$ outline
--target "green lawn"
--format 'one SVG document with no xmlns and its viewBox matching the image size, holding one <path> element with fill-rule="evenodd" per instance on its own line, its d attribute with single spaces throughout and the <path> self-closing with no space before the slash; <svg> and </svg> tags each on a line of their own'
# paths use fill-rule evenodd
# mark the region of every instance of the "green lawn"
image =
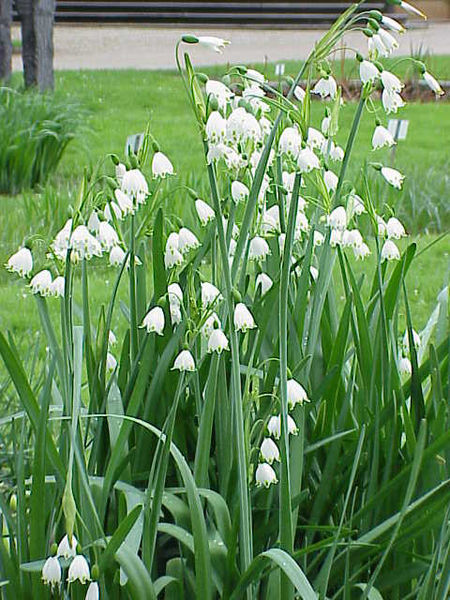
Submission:
<svg viewBox="0 0 450 600">
<path fill-rule="evenodd" d="M 87 112 L 86 125 L 80 137 L 70 145 L 55 176 L 41 194 L 28 193 L 12 198 L 2 197 L 2 227 L 0 235 L 0 259 L 2 263 L 23 241 L 26 236 L 38 232 L 48 235 L 65 221 L 68 205 L 76 192 L 76 187 L 86 165 L 93 165 L 107 153 L 112 152 L 122 155 L 127 135 L 143 131 L 149 119 L 153 134 L 173 162 L 178 176 L 169 183 L 174 192 L 169 195 L 173 206 L 182 207 L 185 199 L 182 191 L 176 190 L 181 181 L 201 181 L 204 173 L 200 142 L 178 73 L 163 71 L 86 71 L 56 73 L 56 91 L 80 103 Z M 442 101 L 425 104 L 411 103 L 401 111 L 401 118 L 410 119 L 408 139 L 398 144 L 395 165 L 407 175 L 407 182 L 402 193 L 381 188 L 379 201 L 395 205 L 397 214 L 405 218 L 410 231 L 445 230 L 448 225 L 449 206 L 448 197 L 450 186 L 447 173 L 450 162 L 450 149 L 443 136 L 444 127 L 450 123 L 450 103 Z M 418 328 L 424 325 L 439 291 L 448 277 L 448 259 L 450 243 L 447 237 L 418 259 L 409 276 L 409 280 Z M 0 276 L 0 330 L 11 329 L 21 336 L 37 324 L 35 311 L 29 309 L 33 304 L 23 286 L 3 271 Z M 370 138 L 374 124 L 373 116 L 364 114 L 353 156 L 351 170 L 358 173 L 365 159 L 390 161 L 388 152 L 370 152 Z M 355 110 L 355 103 L 349 103 L 343 107 L 338 138 L 342 142 L 345 138 Z M 431 62 L 436 76 L 450 78 L 450 57 L 434 57 Z M 323 116 L 324 104 L 313 102 L 313 123 L 318 124 Z M 92 285 L 95 304 L 106 297 L 103 285 Z M 105 278 L 111 283 L 115 274 L 108 269 L 98 276 L 98 283 Z M 419 237 L 419 247 L 425 247 L 435 235 Z M 285 72 L 294 74 L 299 65 L 287 63 Z M 215 76 L 222 74 L 225 69 L 217 68 L 204 70 Z M 270 64 L 265 71 L 270 78 L 274 68 Z M 347 62 L 344 69 L 351 75 L 351 63 Z M 440 226 L 436 226 L 435 213 L 440 215 Z"/>
</svg>

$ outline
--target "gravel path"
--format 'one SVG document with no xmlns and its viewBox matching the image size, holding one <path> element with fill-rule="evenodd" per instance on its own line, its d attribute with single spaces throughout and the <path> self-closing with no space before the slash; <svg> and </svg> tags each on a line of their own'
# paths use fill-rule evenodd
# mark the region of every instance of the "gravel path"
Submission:
<svg viewBox="0 0 450 600">
<path fill-rule="evenodd" d="M 184 30 L 179 28 L 153 28 L 141 26 L 77 26 L 57 25 L 55 29 L 55 68 L 72 70 L 85 69 L 168 69 L 175 68 L 174 53 L 175 44 Z M 232 42 L 223 55 L 216 54 L 205 49 L 191 46 L 190 51 L 197 65 L 209 65 L 241 62 L 245 63 L 297 59 L 304 59 L 314 44 L 325 32 L 317 30 L 261 30 L 236 28 L 211 30 L 194 29 L 197 35 L 211 35 L 216 34 Z M 448 54 L 450 50 L 450 22 L 432 24 L 419 28 L 411 29 L 400 37 L 400 47 L 396 54 L 408 54 L 419 49 L 436 54 Z M 346 44 L 363 51 L 366 49 L 366 41 L 361 34 L 354 33 L 347 37 Z M 14 70 L 22 69 L 20 56 L 14 56 L 13 65 Z M 17 27 L 13 34 L 18 37 Z"/>
</svg>

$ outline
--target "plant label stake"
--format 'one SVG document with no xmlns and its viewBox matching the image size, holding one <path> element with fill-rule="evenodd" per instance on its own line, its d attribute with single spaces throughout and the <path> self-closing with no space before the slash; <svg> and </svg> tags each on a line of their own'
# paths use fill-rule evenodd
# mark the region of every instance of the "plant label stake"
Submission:
<svg viewBox="0 0 450 600">
<path fill-rule="evenodd" d="M 125 154 L 127 157 L 130 151 L 136 155 L 141 147 L 142 147 L 144 139 L 144 133 L 139 133 L 128 136 L 126 141 L 125 148 Z"/>
</svg>

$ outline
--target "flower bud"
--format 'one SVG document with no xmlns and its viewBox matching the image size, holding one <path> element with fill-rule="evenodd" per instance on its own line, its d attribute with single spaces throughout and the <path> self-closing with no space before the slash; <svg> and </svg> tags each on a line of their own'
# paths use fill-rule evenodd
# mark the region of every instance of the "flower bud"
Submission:
<svg viewBox="0 0 450 600">
<path fill-rule="evenodd" d="M 116 167 L 120 162 L 119 158 L 115 154 L 111 154 L 110 156 L 111 160 Z"/>
<path fill-rule="evenodd" d="M 200 83 L 205 84 L 206 84 L 209 79 L 207 75 L 204 73 L 196 73 L 196 76 Z"/>
<path fill-rule="evenodd" d="M 14 493 L 13 493 L 10 498 L 10 509 L 12 512 L 16 512 L 17 508 L 17 495 Z"/>
</svg>

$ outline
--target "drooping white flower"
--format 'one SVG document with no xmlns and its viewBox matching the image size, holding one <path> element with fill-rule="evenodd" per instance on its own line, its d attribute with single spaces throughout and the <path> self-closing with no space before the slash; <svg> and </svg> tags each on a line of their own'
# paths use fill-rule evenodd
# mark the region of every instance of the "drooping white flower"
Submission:
<svg viewBox="0 0 450 600">
<path fill-rule="evenodd" d="M 304 89 L 300 86 L 296 86 L 293 93 L 295 98 L 300 102 L 303 103 L 306 93 Z"/>
<path fill-rule="evenodd" d="M 208 282 L 202 282 L 201 287 L 201 299 L 202 307 L 206 308 L 212 304 L 223 299 L 223 297 L 218 288 L 214 285 Z"/>
<path fill-rule="evenodd" d="M 72 219 L 68 219 L 63 227 L 57 234 L 51 245 L 51 247 L 56 257 L 61 260 L 65 260 L 71 234 L 72 226 Z"/>
<path fill-rule="evenodd" d="M 119 244 L 119 240 L 118 235 L 114 228 L 106 221 L 102 221 L 99 225 L 97 236 L 98 240 L 102 246 L 108 253 L 111 249 Z"/>
<path fill-rule="evenodd" d="M 280 255 L 283 255 L 284 251 L 285 244 L 286 238 L 286 234 L 284 233 L 280 233 L 278 237 L 278 243 L 279 247 Z"/>
<path fill-rule="evenodd" d="M 273 469 L 268 463 L 259 463 L 256 470 L 255 477 L 256 487 L 262 487 L 269 488 L 271 484 L 275 484 L 278 482 L 275 471 Z"/>
<path fill-rule="evenodd" d="M 318 158 L 311 149 L 307 146 L 300 151 L 297 159 L 297 163 L 299 170 L 303 173 L 308 173 L 315 169 L 320 168 L 320 162 Z"/>
<path fill-rule="evenodd" d="M 69 568 L 67 582 L 72 583 L 78 580 L 80 583 L 84 584 L 90 581 L 90 572 L 89 565 L 86 559 L 83 555 L 76 555 L 72 561 Z"/>
<path fill-rule="evenodd" d="M 45 562 L 42 569 L 42 579 L 44 583 L 52 586 L 53 587 L 57 586 L 61 583 L 62 575 L 62 570 L 59 561 L 57 557 L 53 556 L 48 558 Z"/>
<path fill-rule="evenodd" d="M 48 296 L 51 294 L 52 278 L 50 271 L 46 270 L 42 270 L 34 276 L 31 280 L 29 285 L 33 294 L 39 294 L 42 296 Z"/>
<path fill-rule="evenodd" d="M 89 230 L 90 231 L 95 233 L 96 234 L 98 233 L 100 222 L 98 215 L 98 214 L 95 210 L 91 212 L 91 213 L 88 220 L 87 226 Z"/>
<path fill-rule="evenodd" d="M 279 205 L 274 205 L 266 210 L 264 212 L 262 216 L 262 228 L 264 233 L 268 233 L 280 230 L 280 224 Z"/>
<path fill-rule="evenodd" d="M 274 441 L 270 438 L 264 438 L 260 448 L 260 454 L 262 459 L 270 465 L 275 461 L 280 461 L 280 456 L 278 448 Z"/>
<path fill-rule="evenodd" d="M 328 217 L 328 224 L 332 229 L 336 229 L 342 231 L 344 231 L 347 225 L 347 217 L 345 208 L 342 206 L 338 206 L 332 211 Z"/>
<path fill-rule="evenodd" d="M 390 94 L 396 93 L 400 93 L 404 86 L 397 76 L 387 70 L 383 70 L 380 75 L 381 81 L 385 90 Z"/>
<path fill-rule="evenodd" d="M 174 175 L 174 170 L 173 165 L 166 155 L 159 151 L 154 154 L 152 161 L 152 171 L 153 177 L 158 178 L 164 178 L 168 175 Z"/>
<path fill-rule="evenodd" d="M 145 328 L 149 334 L 150 333 L 153 332 L 159 335 L 164 335 L 165 318 L 163 308 L 156 306 L 149 311 L 144 318 L 142 323 L 140 327 Z"/>
<path fill-rule="evenodd" d="M 366 211 L 363 200 L 360 196 L 353 192 L 349 195 L 349 203 L 352 215 L 356 215 L 360 216 L 362 214 Z"/>
<path fill-rule="evenodd" d="M 382 248 L 381 253 L 381 257 L 382 261 L 400 260 L 400 253 L 395 243 L 390 240 L 386 240 Z"/>
<path fill-rule="evenodd" d="M 340 148 L 342 147 L 335 145 L 332 141 L 329 154 L 330 158 L 335 161 L 342 161 L 344 157 L 345 154 L 343 148 Z"/>
<path fill-rule="evenodd" d="M 395 20 L 390 17 L 383 15 L 382 18 L 381 23 L 387 28 L 397 33 L 402 33 L 406 30 L 405 29 L 402 24 Z"/>
<path fill-rule="evenodd" d="M 302 233 L 307 233 L 309 230 L 309 224 L 308 220 L 306 216 L 303 212 L 299 211 L 297 214 L 296 219 L 294 235 L 294 240 L 297 241 L 301 238 Z"/>
<path fill-rule="evenodd" d="M 315 266 L 311 265 L 310 268 L 310 274 L 313 280 L 313 281 L 317 281 L 319 275 L 319 271 L 318 270 Z"/>
<path fill-rule="evenodd" d="M 218 37 L 212 36 L 198 36 L 198 43 L 203 46 L 216 52 L 217 53 L 222 54 L 224 49 L 225 49 L 226 45 L 230 44 L 230 41 Z"/>
<path fill-rule="evenodd" d="M 6 264 L 6 269 L 11 272 L 17 273 L 19 276 L 23 277 L 27 276 L 31 273 L 33 266 L 33 260 L 31 252 L 28 248 L 24 247 L 19 250 L 11 256 Z"/>
<path fill-rule="evenodd" d="M 256 118 L 250 113 L 246 112 L 241 125 L 242 134 L 241 138 L 244 143 L 249 140 L 253 140 L 254 142 L 258 142 L 261 137 L 261 129 L 259 124 Z"/>
<path fill-rule="evenodd" d="M 243 131 L 243 125 L 246 115 L 246 110 L 242 107 L 237 107 L 232 111 L 227 120 L 226 128 L 227 138 L 230 142 L 237 143 L 241 139 Z"/>
<path fill-rule="evenodd" d="M 113 347 L 114 346 L 117 344 L 117 340 L 116 336 L 112 330 L 111 329 L 108 333 L 108 342 L 109 346 Z"/>
<path fill-rule="evenodd" d="M 126 172 L 126 166 L 122 163 L 118 163 L 115 167 L 115 175 L 118 183 L 120 186 L 123 179 L 123 177 Z"/>
<path fill-rule="evenodd" d="M 406 376 L 410 376 L 412 373 L 412 368 L 411 361 L 406 357 L 400 357 L 398 363 L 398 370 L 400 374 Z"/>
<path fill-rule="evenodd" d="M 256 328 L 256 325 L 252 315 L 248 308 L 242 303 L 237 303 L 235 307 L 234 314 L 234 325 L 236 331 L 240 331 L 244 333 L 250 329 Z"/>
<path fill-rule="evenodd" d="M 338 183 L 339 179 L 337 175 L 335 173 L 330 170 L 325 170 L 323 178 L 324 178 L 324 182 L 328 192 L 333 192 L 336 190 Z"/>
<path fill-rule="evenodd" d="M 257 289 L 259 285 L 261 288 L 261 296 L 263 296 L 270 290 L 273 285 L 273 282 L 269 275 L 263 272 L 262 272 L 257 275 L 255 282 L 255 288 Z"/>
<path fill-rule="evenodd" d="M 268 431 L 271 436 L 278 440 L 281 436 L 281 415 L 274 415 L 269 419 L 268 426 Z M 292 435 L 298 435 L 298 429 L 295 422 L 292 417 L 288 414 L 288 433 Z"/>
<path fill-rule="evenodd" d="M 289 410 L 291 410 L 298 404 L 302 405 L 304 403 L 310 401 L 306 392 L 302 385 L 294 379 L 289 379 L 287 382 L 287 398 Z"/>
<path fill-rule="evenodd" d="M 135 210 L 135 207 L 130 197 L 121 190 L 122 189 L 117 188 L 114 192 L 115 197 L 118 205 L 124 217 L 130 214 L 134 214 Z"/>
<path fill-rule="evenodd" d="M 113 354 L 109 352 L 107 352 L 106 363 L 106 367 L 107 371 L 111 372 L 115 370 L 117 366 L 117 361 Z"/>
<path fill-rule="evenodd" d="M 313 242 L 314 246 L 319 247 L 323 245 L 324 239 L 324 235 L 320 232 L 316 230 L 314 232 L 313 238 Z"/>
<path fill-rule="evenodd" d="M 388 238 L 393 239 L 399 239 L 402 237 L 406 236 L 405 230 L 401 222 L 395 217 L 391 217 L 388 221 L 386 225 L 386 229 Z"/>
<path fill-rule="evenodd" d="M 403 182 L 405 176 L 395 169 L 388 167 L 382 167 L 380 171 L 383 176 L 388 183 L 397 189 L 401 189 Z"/>
<path fill-rule="evenodd" d="M 383 44 L 387 51 L 389 55 L 390 54 L 396 49 L 400 46 L 399 45 L 396 39 L 388 32 L 381 28 L 378 30 L 378 34 L 381 39 Z"/>
<path fill-rule="evenodd" d="M 318 130 L 309 126 L 307 134 L 307 145 L 312 149 L 321 149 L 327 141 L 323 134 Z"/>
<path fill-rule="evenodd" d="M 396 143 L 394 138 L 387 128 L 381 125 L 377 125 L 374 131 L 372 138 L 372 144 L 373 150 L 379 149 L 385 146 L 390 147 Z"/>
<path fill-rule="evenodd" d="M 78 542 L 75 536 L 76 535 L 72 535 L 72 540 L 70 544 L 68 535 L 65 535 L 61 540 L 58 546 L 56 557 L 62 557 L 68 559 L 75 557 L 77 553 L 77 548 Z"/>
<path fill-rule="evenodd" d="M 179 304 L 171 303 L 170 302 L 169 309 L 171 322 L 172 326 L 174 326 L 182 322 L 182 314 L 181 309 Z"/>
<path fill-rule="evenodd" d="M 138 169 L 131 169 L 124 174 L 121 185 L 121 190 L 140 204 L 144 203 L 149 191 L 147 182 L 142 172 Z M 155 158 L 154 156 L 153 162 L 155 162 Z"/>
<path fill-rule="evenodd" d="M 226 130 L 227 122 L 218 111 L 214 111 L 210 113 L 207 121 L 205 129 L 206 136 L 209 142 L 213 144 L 217 144 L 224 141 L 226 136 Z"/>
<path fill-rule="evenodd" d="M 268 243 L 262 237 L 256 236 L 250 241 L 249 252 L 249 260 L 253 260 L 262 261 L 271 253 Z"/>
<path fill-rule="evenodd" d="M 335 80 L 330 74 L 329 76 L 320 78 L 318 82 L 315 85 L 311 92 L 312 93 L 320 95 L 322 99 L 326 98 L 326 97 L 330 96 L 331 100 L 335 98 L 337 91 L 337 85 Z"/>
<path fill-rule="evenodd" d="M 339 229 L 333 229 L 331 230 L 330 239 L 330 246 L 334 248 L 342 243 L 343 231 Z"/>
<path fill-rule="evenodd" d="M 327 135 L 330 127 L 331 121 L 331 116 L 327 115 L 322 119 L 321 126 L 321 130 L 324 135 Z"/>
<path fill-rule="evenodd" d="M 220 81 L 214 80 L 209 79 L 206 83 L 205 88 L 207 96 L 212 96 L 217 99 L 218 104 L 220 109 L 224 111 L 229 101 L 230 102 L 234 95 L 228 87 Z"/>
<path fill-rule="evenodd" d="M 191 372 L 195 371 L 195 362 L 193 356 L 189 350 L 182 350 L 178 355 L 175 360 L 173 365 L 172 370 L 179 370 L 180 372 L 187 371 Z"/>
<path fill-rule="evenodd" d="M 116 246 L 111 249 L 109 256 L 109 264 L 112 266 L 121 266 L 125 258 L 126 253 L 125 253 L 123 249 L 118 246 Z"/>
<path fill-rule="evenodd" d="M 401 8 L 402 8 L 407 12 L 412 15 L 421 17 L 425 20 L 427 20 L 427 16 L 420 10 L 414 6 L 405 1 L 401 1 L 399 4 Z"/>
<path fill-rule="evenodd" d="M 74 230 L 70 238 L 70 242 L 74 255 L 74 259 L 82 259 L 84 258 L 88 260 L 94 256 L 101 257 L 102 253 L 102 248 L 100 242 L 88 231 L 87 227 L 83 225 L 79 225 Z"/>
<path fill-rule="evenodd" d="M 235 203 L 243 202 L 248 199 L 249 194 L 249 190 L 246 185 L 239 181 L 233 181 L 231 185 L 231 192 L 232 198 Z"/>
<path fill-rule="evenodd" d="M 345 230 L 342 235 L 342 239 L 341 243 L 343 247 L 351 247 L 353 248 L 361 246 L 363 242 L 363 239 L 360 232 L 356 228 L 351 230 Z"/>
<path fill-rule="evenodd" d="M 443 95 L 444 91 L 439 83 L 431 74 L 426 71 L 423 73 L 423 77 L 425 81 L 429 87 L 435 94 L 437 96 Z"/>
<path fill-rule="evenodd" d="M 229 150 L 229 149 L 224 143 L 220 143 L 216 144 L 208 143 L 207 163 L 208 165 L 218 161 L 225 158 Z"/>
<path fill-rule="evenodd" d="M 215 212 L 207 203 L 200 199 L 197 199 L 195 202 L 196 211 L 202 226 L 206 226 L 208 222 L 212 221 L 215 217 Z"/>
<path fill-rule="evenodd" d="M 302 140 L 301 135 L 297 128 L 293 127 L 286 127 L 283 131 L 280 137 L 279 142 L 278 148 L 280 153 L 285 155 L 294 160 L 297 158 L 299 153 L 301 149 L 301 144 Z"/>
<path fill-rule="evenodd" d="M 181 288 L 179 284 L 175 282 L 168 285 L 168 293 L 169 303 L 172 304 L 177 304 L 179 307 L 183 300 L 183 293 Z"/>
<path fill-rule="evenodd" d="M 377 232 L 379 236 L 385 236 L 387 232 L 386 223 L 383 218 L 378 215 L 376 215 L 377 227 Z"/>
<path fill-rule="evenodd" d="M 366 243 L 365 244 L 364 242 L 357 246 L 354 246 L 353 249 L 354 255 L 357 260 L 362 260 L 371 254 L 370 248 L 368 247 Z"/>
<path fill-rule="evenodd" d="M 208 340 L 213 330 L 217 328 L 221 329 L 221 324 L 220 320 L 218 316 L 214 311 L 207 318 L 204 323 L 201 329 L 202 335 Z"/>
<path fill-rule="evenodd" d="M 191 232 L 188 228 L 182 227 L 178 233 L 178 249 L 183 255 L 191 250 L 199 248 L 201 245 L 198 239 L 193 232 Z"/>
<path fill-rule="evenodd" d="M 180 266 L 183 261 L 183 256 L 179 250 L 179 235 L 175 232 L 170 233 L 166 242 L 165 252 L 164 257 L 165 266 L 168 270 L 176 266 Z"/>
<path fill-rule="evenodd" d="M 207 353 L 217 352 L 219 354 L 225 350 L 229 350 L 229 343 L 227 337 L 221 329 L 215 328 L 211 333 L 208 340 Z"/>
<path fill-rule="evenodd" d="M 389 93 L 385 88 L 382 93 L 382 103 L 385 110 L 387 114 L 393 113 L 397 113 L 398 109 L 404 107 L 405 103 L 401 96 L 397 93 Z"/>
<path fill-rule="evenodd" d="M 373 36 L 368 39 L 368 43 L 369 55 L 373 56 L 374 53 L 379 55 L 383 57 L 387 57 L 390 53 L 384 44 L 382 39 L 378 33 L 374 33 Z"/>
<path fill-rule="evenodd" d="M 113 213 L 117 220 L 123 220 L 123 215 L 121 210 L 119 206 L 116 202 L 112 201 L 105 205 L 103 212 L 104 218 L 109 222 L 113 221 Z"/>
<path fill-rule="evenodd" d="M 63 276 L 59 276 L 55 278 L 51 284 L 50 289 L 50 295 L 54 296 L 55 297 L 64 297 L 65 281 L 64 277 Z"/>
<path fill-rule="evenodd" d="M 264 75 L 255 69 L 247 69 L 246 74 L 247 78 L 251 80 L 249 85 L 253 86 L 256 84 L 260 85 L 264 84 L 265 80 L 265 79 Z"/>
<path fill-rule="evenodd" d="M 402 347 L 403 351 L 405 354 L 410 352 L 410 348 L 409 335 L 408 330 L 406 330 L 403 337 L 402 343 Z M 416 351 L 420 349 L 421 343 L 421 338 L 419 334 L 413 329 L 412 330 L 412 335 L 414 347 Z"/>
<path fill-rule="evenodd" d="M 366 60 L 361 60 L 359 67 L 360 78 L 363 84 L 370 82 L 372 83 L 380 76 L 380 72 L 374 63 L 370 61 Z"/>
<path fill-rule="evenodd" d="M 269 134 L 271 130 L 273 125 L 271 121 L 267 118 L 263 116 L 259 119 L 259 124 L 260 128 L 263 138 Z"/>
</svg>

